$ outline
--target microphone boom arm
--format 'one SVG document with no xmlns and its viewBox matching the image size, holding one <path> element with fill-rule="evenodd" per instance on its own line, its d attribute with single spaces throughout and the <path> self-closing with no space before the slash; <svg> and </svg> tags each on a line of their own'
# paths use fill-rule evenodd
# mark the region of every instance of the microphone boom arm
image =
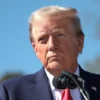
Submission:
<svg viewBox="0 0 100 100">
<path fill-rule="evenodd" d="M 74 74 L 69 73 L 65 71 L 62 71 L 61 75 L 62 73 L 62 77 L 63 75 L 66 79 L 67 76 L 67 86 L 65 87 L 67 87 L 71 84 L 69 83 L 68 82 L 68 77 L 69 79 L 69 80 L 74 82 L 74 87 L 76 84 L 76 88 L 77 86 L 79 90 L 85 100 L 89 100 L 89 96 L 88 92 L 84 89 L 84 80 L 76 75 Z M 63 82 L 65 82 L 65 78 L 64 81 L 63 80 L 62 83 L 63 85 Z"/>
</svg>

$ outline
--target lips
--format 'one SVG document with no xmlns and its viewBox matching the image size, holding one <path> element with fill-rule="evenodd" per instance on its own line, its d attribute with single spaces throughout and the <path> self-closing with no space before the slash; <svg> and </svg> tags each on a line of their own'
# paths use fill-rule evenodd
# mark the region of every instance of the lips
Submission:
<svg viewBox="0 0 100 100">
<path fill-rule="evenodd" d="M 52 57 L 48 57 L 48 59 L 46 60 L 51 61 L 57 60 L 58 56 L 50 56 Z"/>
<path fill-rule="evenodd" d="M 56 59 L 58 57 L 54 56 L 52 57 L 48 58 L 50 59 Z"/>
</svg>

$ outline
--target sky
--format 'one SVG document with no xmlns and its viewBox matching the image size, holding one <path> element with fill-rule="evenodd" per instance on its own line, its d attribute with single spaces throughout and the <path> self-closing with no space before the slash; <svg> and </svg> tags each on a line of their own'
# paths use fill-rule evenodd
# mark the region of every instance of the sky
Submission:
<svg viewBox="0 0 100 100">
<path fill-rule="evenodd" d="M 39 60 L 36 56 L 32 47 L 29 39 L 28 20 L 31 13 L 36 10 L 42 7 L 51 5 L 55 5 L 67 7 L 73 7 L 77 9 L 79 13 L 78 13 L 81 20 L 82 28 L 85 35 L 85 40 L 84 47 L 82 55 L 79 56 L 79 62 L 84 70 L 84 63 L 87 61 L 92 61 L 96 56 L 100 55 L 100 40 L 97 40 L 94 33 L 95 33 L 95 26 L 98 16 L 100 8 L 99 5 L 98 0 L 0 0 L 0 77 L 9 72 L 21 72 L 25 74 L 30 74 L 34 73 L 39 70 L 42 66 L 41 62 Z"/>
</svg>

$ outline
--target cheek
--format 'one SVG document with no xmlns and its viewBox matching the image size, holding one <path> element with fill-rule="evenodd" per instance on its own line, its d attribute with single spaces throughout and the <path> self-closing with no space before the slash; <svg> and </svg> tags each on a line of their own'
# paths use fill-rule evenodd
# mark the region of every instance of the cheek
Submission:
<svg viewBox="0 0 100 100">
<path fill-rule="evenodd" d="M 38 48 L 39 56 L 39 57 L 42 63 L 44 63 L 46 59 L 47 52 L 47 48 L 45 47 L 40 47 Z"/>
<path fill-rule="evenodd" d="M 77 48 L 76 41 L 72 41 L 74 40 L 71 41 L 67 41 L 63 44 L 65 45 L 61 45 L 65 55 L 68 56 L 72 56 L 77 53 Z"/>
</svg>

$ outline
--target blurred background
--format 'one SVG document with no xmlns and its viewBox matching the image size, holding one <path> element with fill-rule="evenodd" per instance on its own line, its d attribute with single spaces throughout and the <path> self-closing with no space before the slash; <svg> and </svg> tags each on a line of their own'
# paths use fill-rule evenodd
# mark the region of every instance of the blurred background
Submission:
<svg viewBox="0 0 100 100">
<path fill-rule="evenodd" d="M 79 57 L 79 63 L 82 67 L 84 69 L 97 74 L 100 74 L 100 0 L 35 0 L 37 1 L 31 0 L 0 0 L 0 81 L 2 81 L 11 77 L 22 75 L 32 74 L 39 70 L 42 66 L 41 62 L 38 60 L 31 45 L 29 38 L 28 21 L 28 19 L 31 13 L 37 9 L 42 8 L 40 7 L 51 5 L 55 5 L 67 7 L 73 7 L 77 9 L 78 10 L 81 21 L 83 31 L 85 35 L 85 42 L 83 52 Z"/>
</svg>

